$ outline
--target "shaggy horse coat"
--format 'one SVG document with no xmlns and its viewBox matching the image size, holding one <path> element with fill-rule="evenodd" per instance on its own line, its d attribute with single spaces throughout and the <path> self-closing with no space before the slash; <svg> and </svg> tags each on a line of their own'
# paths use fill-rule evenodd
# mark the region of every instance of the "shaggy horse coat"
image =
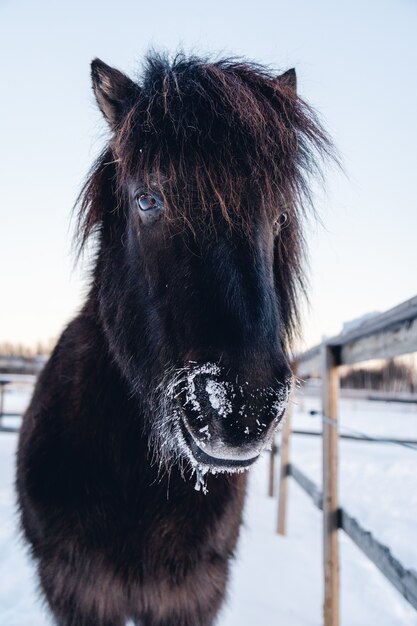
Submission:
<svg viewBox="0 0 417 626">
<path fill-rule="evenodd" d="M 39 379 L 21 430 L 17 468 L 17 487 L 22 526 L 38 569 L 40 587 L 59 626 L 123 626 L 129 618 L 142 626 L 208 626 L 213 623 L 225 596 L 230 561 L 237 542 L 245 494 L 246 470 L 270 443 L 286 405 L 292 380 L 286 354 L 298 324 L 297 295 L 303 287 L 301 223 L 303 208 L 309 201 L 309 175 L 317 173 L 316 156 L 330 154 L 329 142 L 311 109 L 296 95 L 294 70 L 278 76 L 257 65 L 233 59 L 215 61 L 179 55 L 172 61 L 155 54 L 148 57 L 138 83 L 96 59 L 91 66 L 96 100 L 110 127 L 111 139 L 93 168 L 80 196 L 78 230 L 80 249 L 91 238 L 96 246 L 90 291 L 81 312 L 65 329 Z"/>
</svg>

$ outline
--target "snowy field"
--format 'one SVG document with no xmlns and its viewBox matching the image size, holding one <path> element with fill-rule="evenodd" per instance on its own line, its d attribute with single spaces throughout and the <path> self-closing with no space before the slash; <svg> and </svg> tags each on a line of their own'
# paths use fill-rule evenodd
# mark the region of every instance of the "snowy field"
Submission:
<svg viewBox="0 0 417 626">
<path fill-rule="evenodd" d="M 251 473 L 250 488 L 238 553 L 233 569 L 228 601 L 218 621 L 218 626 L 321 626 L 322 620 L 321 514 L 294 481 L 290 482 L 288 536 L 284 538 L 275 534 L 277 511 L 276 500 L 266 497 L 268 467 L 266 456 Z M 398 446 L 341 441 L 341 503 L 382 541 L 388 544 L 404 565 L 417 569 L 417 451 Z M 14 458 L 17 434 L 0 433 L 0 625 L 5 626 L 50 626 L 51 622 L 37 598 L 33 567 L 27 558 L 17 533 L 13 488 Z M 341 532 L 341 626 L 417 626 L 417 613 Z M 341 431 L 355 430 L 372 435 L 417 438 L 417 407 L 348 400 L 341 402 Z M 320 438 L 293 435 L 291 443 L 291 460 L 316 482 L 320 483 Z M 294 427 L 312 430 L 320 428 L 320 418 L 310 416 L 309 411 L 319 408 L 316 398 L 298 398 L 294 418 Z M 28 389 L 23 386 L 6 394 L 5 409 L 13 412 L 23 410 L 28 398 Z M 7 418 L 3 423 L 16 426 L 17 418 Z"/>
</svg>

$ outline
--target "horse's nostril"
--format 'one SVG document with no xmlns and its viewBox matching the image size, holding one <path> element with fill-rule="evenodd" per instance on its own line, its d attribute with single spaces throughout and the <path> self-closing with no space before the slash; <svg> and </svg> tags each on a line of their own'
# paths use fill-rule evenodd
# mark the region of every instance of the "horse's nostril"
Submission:
<svg viewBox="0 0 417 626">
<path fill-rule="evenodd" d="M 223 379 L 220 375 L 220 370 L 219 366 L 210 363 L 193 368 L 188 374 L 183 393 L 181 397 L 183 406 L 186 410 L 191 412 L 200 416 L 210 416 L 214 418 L 226 418 L 233 410 L 233 398 L 234 396 L 232 383 Z"/>
</svg>

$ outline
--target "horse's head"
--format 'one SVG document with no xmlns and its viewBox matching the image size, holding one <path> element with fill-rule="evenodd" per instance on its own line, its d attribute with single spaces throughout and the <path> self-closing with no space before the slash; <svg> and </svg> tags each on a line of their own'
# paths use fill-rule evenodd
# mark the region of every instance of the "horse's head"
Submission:
<svg viewBox="0 0 417 626">
<path fill-rule="evenodd" d="M 313 149 L 328 150 L 327 139 L 310 109 L 296 96 L 295 73 L 291 70 L 276 78 L 256 65 L 233 61 L 212 62 L 179 56 L 173 63 L 156 56 L 149 59 L 142 81 L 138 84 L 96 59 L 91 66 L 96 99 L 113 132 L 112 139 L 86 186 L 81 209 L 85 238 L 97 224 L 101 230 L 95 282 L 101 317 L 113 353 L 126 378 L 147 409 L 148 423 L 160 461 L 185 458 L 195 467 L 217 471 L 237 471 L 252 464 L 269 442 L 286 409 L 292 378 L 286 351 L 297 324 L 297 293 L 302 284 L 301 260 L 300 201 L 308 191 L 306 176 L 314 170 Z"/>
</svg>

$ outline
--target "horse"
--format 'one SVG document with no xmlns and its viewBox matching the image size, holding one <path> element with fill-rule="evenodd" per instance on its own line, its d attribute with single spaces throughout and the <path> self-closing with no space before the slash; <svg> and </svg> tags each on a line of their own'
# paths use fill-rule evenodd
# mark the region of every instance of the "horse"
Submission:
<svg viewBox="0 0 417 626">
<path fill-rule="evenodd" d="M 271 443 L 287 405 L 293 377 L 289 363 L 292 343 L 299 329 L 299 302 L 305 288 L 303 224 L 311 201 L 311 177 L 322 172 L 323 160 L 331 151 L 331 143 L 314 110 L 297 95 L 295 70 L 280 73 L 242 58 L 197 57 L 180 53 L 173 57 L 152 51 L 146 56 L 137 81 L 96 58 L 91 65 L 93 92 L 110 131 L 107 145 L 94 164 L 77 201 L 76 237 L 79 256 L 87 248 L 93 253 L 88 294 L 78 315 L 67 325 L 41 374 L 21 427 L 17 457 L 16 487 L 22 531 L 36 565 L 40 590 L 59 626 L 122 626 L 128 621 L 143 626 L 211 626 L 223 603 L 242 518 L 248 470 Z"/>
</svg>

